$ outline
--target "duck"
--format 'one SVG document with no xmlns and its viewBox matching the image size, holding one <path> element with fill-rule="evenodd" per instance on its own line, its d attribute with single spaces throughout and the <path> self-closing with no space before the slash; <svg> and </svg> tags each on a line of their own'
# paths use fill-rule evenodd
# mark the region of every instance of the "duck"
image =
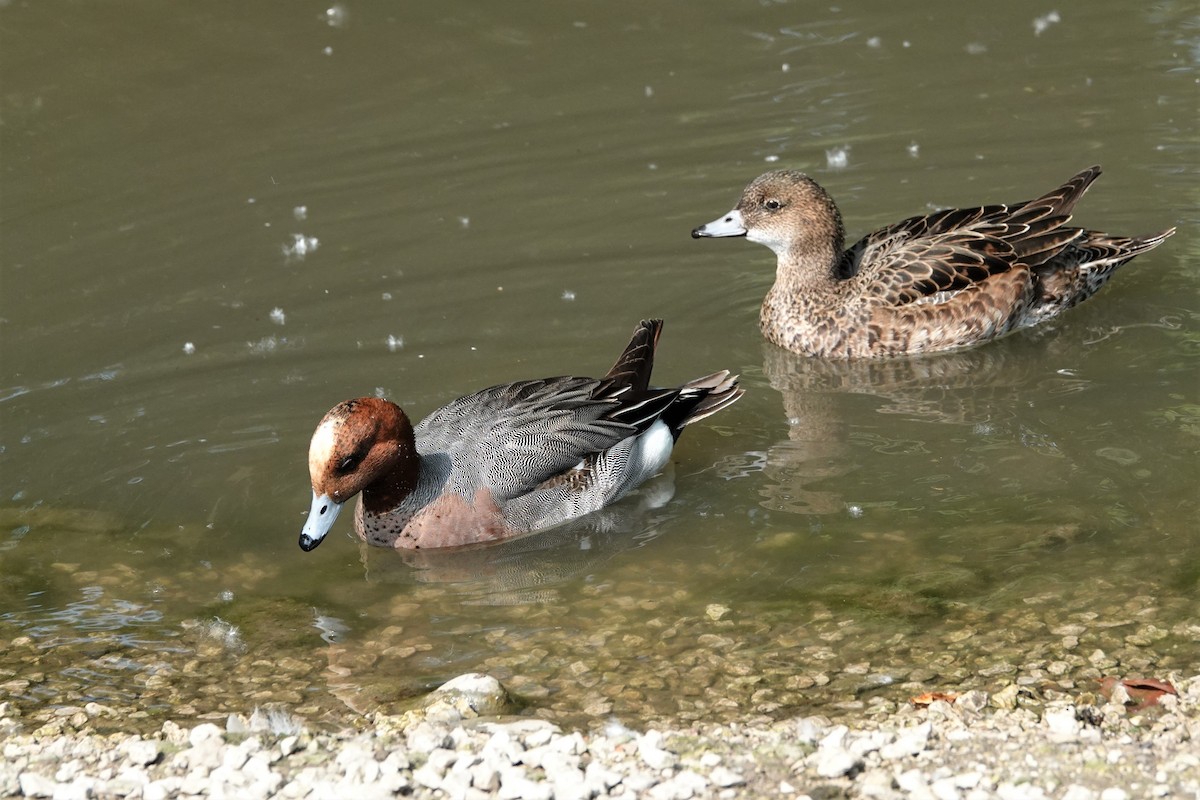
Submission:
<svg viewBox="0 0 1200 800">
<path fill-rule="evenodd" d="M 843 217 L 831 196 L 810 176 L 795 170 L 771 170 L 747 184 L 734 210 L 693 230 L 692 238 L 743 237 L 769 247 L 777 256 L 776 280 L 761 305 L 760 327 L 767 340 L 803 356 L 844 359 L 902 356 L 969 347 L 1054 318 L 1096 293 L 1123 263 L 1162 244 L 1176 229 L 1138 237 L 1116 236 L 1069 225 L 1074 207 L 1102 170 L 1094 165 L 1048 193 L 1030 201 L 943 210 L 912 217 L 867 234 L 846 250 Z"/>
<path fill-rule="evenodd" d="M 298 544 L 308 552 L 324 541 L 345 503 L 358 495 L 353 527 L 360 539 L 371 545 L 407 550 L 477 546 L 547 529 L 614 503 L 662 470 L 684 428 L 726 408 L 743 396 L 737 377 L 725 369 L 668 389 L 649 386 L 662 319 L 642 320 L 615 364 L 602 378 L 560 376 L 491 386 L 446 404 L 413 426 L 402 408 L 383 398 L 365 397 L 341 402 L 322 417 L 310 441 L 308 461 L 313 498 Z"/>
</svg>

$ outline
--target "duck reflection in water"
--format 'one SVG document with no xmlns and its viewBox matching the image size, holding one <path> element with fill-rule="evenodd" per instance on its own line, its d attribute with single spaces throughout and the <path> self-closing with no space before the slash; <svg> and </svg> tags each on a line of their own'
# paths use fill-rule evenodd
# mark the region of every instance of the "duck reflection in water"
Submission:
<svg viewBox="0 0 1200 800">
<path fill-rule="evenodd" d="M 360 557 L 368 583 L 416 583 L 440 585 L 463 602 L 490 605 L 521 605 L 556 601 L 561 586 L 598 569 L 621 554 L 641 547 L 657 538 L 664 515 L 660 510 L 673 498 L 675 488 L 673 464 L 622 502 L 548 530 L 500 543 L 431 550 L 391 550 L 360 544 Z"/>
<path fill-rule="evenodd" d="M 762 468 L 767 478 L 761 491 L 767 508 L 813 515 L 845 513 L 859 498 L 846 496 L 847 476 L 867 466 L 861 463 L 854 444 L 870 444 L 872 452 L 898 453 L 927 446 L 921 439 L 904 439 L 903 427 L 892 422 L 872 426 L 862 425 L 861 409 L 875 398 L 876 412 L 914 422 L 968 426 L 978 431 L 997 431 L 1013 423 L 1011 406 L 1019 388 L 1037 372 L 1037 364 L 1005 345 L 912 358 L 879 360 L 831 360 L 800 357 L 774 345 L 763 343 L 764 371 L 774 389 L 779 390 L 787 423 L 787 438 L 768 448 Z"/>
</svg>

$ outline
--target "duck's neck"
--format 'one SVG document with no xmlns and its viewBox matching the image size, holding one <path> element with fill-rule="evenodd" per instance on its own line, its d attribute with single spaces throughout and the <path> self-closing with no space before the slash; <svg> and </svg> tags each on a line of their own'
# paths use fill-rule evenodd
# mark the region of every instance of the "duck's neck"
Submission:
<svg viewBox="0 0 1200 800">
<path fill-rule="evenodd" d="M 365 487 L 362 492 L 363 510 L 373 514 L 387 513 L 398 507 L 417 488 L 421 467 L 421 458 L 416 448 L 414 432 L 406 416 L 396 408 L 397 414 L 388 416 L 383 425 L 388 446 L 394 448 L 394 453 L 387 460 L 387 465 L 375 480 Z"/>
<path fill-rule="evenodd" d="M 777 253 L 777 271 L 772 293 L 793 296 L 807 294 L 838 283 L 837 267 L 842 254 L 840 239 L 818 243 L 808 242 Z"/>
</svg>

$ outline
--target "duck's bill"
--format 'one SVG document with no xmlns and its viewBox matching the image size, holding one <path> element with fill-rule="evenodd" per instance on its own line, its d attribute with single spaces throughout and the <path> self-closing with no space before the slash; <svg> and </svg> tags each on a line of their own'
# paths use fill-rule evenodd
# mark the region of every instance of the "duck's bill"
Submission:
<svg viewBox="0 0 1200 800">
<path fill-rule="evenodd" d="M 329 495 L 318 495 L 314 490 L 311 509 L 299 539 L 299 547 L 306 552 L 313 550 L 318 546 L 328 533 L 342 508 L 342 504 L 332 500 Z"/>
<path fill-rule="evenodd" d="M 721 237 L 730 237 L 745 236 L 747 232 L 740 211 L 735 209 L 722 217 L 692 230 L 692 238 Z"/>
</svg>

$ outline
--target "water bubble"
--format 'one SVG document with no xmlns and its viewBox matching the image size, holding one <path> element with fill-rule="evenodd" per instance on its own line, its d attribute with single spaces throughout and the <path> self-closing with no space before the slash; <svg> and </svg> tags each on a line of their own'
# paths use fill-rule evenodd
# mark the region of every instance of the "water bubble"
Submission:
<svg viewBox="0 0 1200 800">
<path fill-rule="evenodd" d="M 1046 14 L 1035 18 L 1032 23 L 1035 32 L 1035 36 L 1039 36 L 1052 25 L 1061 22 L 1061 18 L 1059 14 L 1055 9 Z"/>
<path fill-rule="evenodd" d="M 285 258 L 295 258 L 301 260 L 309 253 L 315 252 L 319 245 L 319 240 L 315 237 L 311 237 L 300 234 L 292 234 L 293 240 L 290 245 L 286 244 L 281 247 Z"/>
<path fill-rule="evenodd" d="M 826 150 L 827 166 L 832 169 L 844 169 L 848 164 L 848 154 L 850 149 L 850 145 L 844 145 Z"/>
<path fill-rule="evenodd" d="M 341 4 L 334 4 L 325 10 L 325 19 L 328 25 L 332 27 L 344 27 L 348 18 L 348 13 L 345 7 Z"/>
</svg>

